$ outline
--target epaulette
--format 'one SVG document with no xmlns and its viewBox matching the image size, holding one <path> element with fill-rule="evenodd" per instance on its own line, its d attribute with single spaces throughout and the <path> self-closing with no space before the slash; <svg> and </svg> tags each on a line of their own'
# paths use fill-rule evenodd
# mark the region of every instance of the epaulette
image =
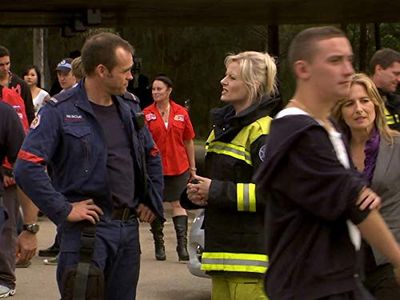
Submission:
<svg viewBox="0 0 400 300">
<path fill-rule="evenodd" d="M 61 93 L 55 95 L 50 98 L 49 103 L 55 106 L 62 102 L 63 102 L 69 99 L 73 96 L 74 93 L 72 91 L 68 90 Z"/>
<path fill-rule="evenodd" d="M 125 92 L 123 96 L 122 94 L 122 97 L 123 99 L 133 101 L 139 103 L 140 101 L 138 97 L 132 93 L 128 92 Z"/>
</svg>

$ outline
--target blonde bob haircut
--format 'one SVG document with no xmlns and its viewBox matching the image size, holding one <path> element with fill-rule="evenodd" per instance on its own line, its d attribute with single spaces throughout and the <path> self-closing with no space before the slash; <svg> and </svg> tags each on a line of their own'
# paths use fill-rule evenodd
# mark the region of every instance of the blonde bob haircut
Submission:
<svg viewBox="0 0 400 300">
<path fill-rule="evenodd" d="M 390 129 L 386 121 L 385 109 L 385 105 L 375 85 L 371 79 L 365 74 L 361 73 L 356 73 L 358 74 L 354 74 L 351 80 L 351 86 L 358 84 L 364 88 L 369 98 L 374 105 L 376 118 L 375 116 L 375 126 L 379 133 L 388 143 L 393 144 L 393 137 L 400 135 L 397 131 Z M 333 110 L 332 115 L 340 124 L 346 131 L 347 134 L 351 135 L 350 129 L 344 121 L 342 113 L 342 108 L 349 99 L 343 99 L 336 104 Z"/>
<path fill-rule="evenodd" d="M 274 94 L 276 90 L 276 81 L 277 69 L 274 58 L 273 58 L 267 53 L 252 51 L 240 52 L 242 53 L 228 55 L 225 59 L 225 65 L 226 67 L 233 62 L 237 62 L 239 64 L 241 80 L 244 82 L 250 98 L 253 103 L 258 99 L 259 101 L 262 96 Z"/>
</svg>

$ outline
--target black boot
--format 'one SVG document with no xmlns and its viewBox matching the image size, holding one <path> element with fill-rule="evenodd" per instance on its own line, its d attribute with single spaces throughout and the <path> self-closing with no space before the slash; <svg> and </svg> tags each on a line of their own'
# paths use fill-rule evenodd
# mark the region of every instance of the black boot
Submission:
<svg viewBox="0 0 400 300">
<path fill-rule="evenodd" d="M 163 233 L 163 228 L 164 226 L 162 220 L 161 220 L 157 218 L 151 224 L 151 231 L 153 235 L 154 242 L 155 248 L 155 255 L 156 259 L 161 261 L 166 260 L 165 248 L 164 244 Z"/>
<path fill-rule="evenodd" d="M 188 261 L 189 259 L 189 255 L 187 249 L 187 235 L 188 221 L 188 217 L 183 215 L 179 216 L 177 216 L 173 217 L 173 220 L 177 238 L 177 248 L 176 248 L 178 255 L 179 261 Z"/>
<path fill-rule="evenodd" d="M 59 251 L 59 239 L 58 234 L 57 232 L 53 245 L 46 249 L 39 250 L 38 255 L 41 257 L 54 257 L 58 255 Z"/>
</svg>

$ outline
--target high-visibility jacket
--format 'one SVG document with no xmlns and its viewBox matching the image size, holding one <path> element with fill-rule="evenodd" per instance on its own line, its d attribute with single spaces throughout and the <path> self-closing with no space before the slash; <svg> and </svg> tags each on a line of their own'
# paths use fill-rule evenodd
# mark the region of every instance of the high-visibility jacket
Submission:
<svg viewBox="0 0 400 300">
<path fill-rule="evenodd" d="M 386 121 L 388 125 L 390 128 L 395 130 L 400 131 L 400 95 L 393 93 L 387 93 L 380 89 L 379 90 L 379 91 L 384 101 L 385 105 L 384 114 L 385 112 Z"/>
<path fill-rule="evenodd" d="M 212 179 L 208 199 L 208 204 L 205 210 L 204 228 L 205 232 L 205 247 L 202 257 L 202 270 L 255 273 L 261 274 L 266 272 L 268 259 L 265 253 L 264 234 L 264 201 L 261 195 L 257 194 L 252 178 L 256 170 L 262 161 L 267 147 L 265 143 L 272 118 L 268 116 L 272 101 L 266 99 L 236 115 L 231 105 L 213 111 L 213 129 L 206 143 L 206 156 L 205 160 L 206 176 Z"/>
</svg>

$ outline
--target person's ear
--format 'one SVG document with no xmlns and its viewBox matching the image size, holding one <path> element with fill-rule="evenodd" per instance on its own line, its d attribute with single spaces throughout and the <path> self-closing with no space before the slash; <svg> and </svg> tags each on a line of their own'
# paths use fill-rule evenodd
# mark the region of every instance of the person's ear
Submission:
<svg viewBox="0 0 400 300">
<path fill-rule="evenodd" d="M 307 61 L 301 60 L 299 60 L 295 62 L 293 68 L 294 68 L 294 72 L 297 78 L 301 79 L 306 80 L 311 76 L 311 70 L 310 65 Z"/>
<path fill-rule="evenodd" d="M 384 69 L 381 65 L 377 64 L 374 69 L 374 74 L 377 74 L 384 70 Z"/>
<path fill-rule="evenodd" d="M 102 78 L 106 77 L 107 73 L 108 75 L 108 70 L 104 65 L 100 64 L 97 66 L 96 66 L 95 70 L 95 74 Z"/>
</svg>

